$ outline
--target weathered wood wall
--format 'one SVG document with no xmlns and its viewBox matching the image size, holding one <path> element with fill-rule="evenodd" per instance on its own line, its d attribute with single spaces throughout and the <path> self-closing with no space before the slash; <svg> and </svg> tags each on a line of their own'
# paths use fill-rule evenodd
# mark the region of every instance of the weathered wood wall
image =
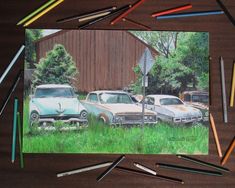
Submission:
<svg viewBox="0 0 235 188">
<path fill-rule="evenodd" d="M 63 44 L 68 52 L 73 58 L 79 70 L 79 83 L 77 87 L 79 91 L 87 92 L 95 90 L 106 89 L 122 89 L 126 87 L 136 80 L 136 75 L 132 70 L 136 66 L 146 47 L 149 47 L 153 55 L 157 56 L 157 51 L 149 46 L 127 31 L 91 30 L 63 30 L 43 38 L 36 42 L 37 56 L 38 60 L 46 55 L 49 50 L 52 50 L 55 44 Z"/>
</svg>

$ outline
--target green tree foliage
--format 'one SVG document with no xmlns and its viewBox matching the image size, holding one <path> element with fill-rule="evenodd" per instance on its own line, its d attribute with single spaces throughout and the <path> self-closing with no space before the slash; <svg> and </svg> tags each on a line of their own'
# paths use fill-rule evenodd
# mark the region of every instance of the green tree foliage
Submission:
<svg viewBox="0 0 235 188">
<path fill-rule="evenodd" d="M 177 95 L 181 92 L 188 90 L 208 90 L 208 55 L 209 51 L 208 46 L 208 34 L 204 33 L 186 32 L 187 33 L 179 32 L 168 32 L 161 34 L 159 34 L 163 32 L 136 32 L 135 35 L 142 39 L 160 52 L 160 55 L 156 57 L 156 62 L 153 67 L 149 74 L 149 85 L 146 89 L 147 94 L 153 93 L 160 94 L 172 94 Z M 141 90 L 141 73 L 135 69 L 135 71 L 138 75 L 138 79 L 135 84 L 132 84 L 131 87 L 135 93 L 139 93 Z"/>
<path fill-rule="evenodd" d="M 34 73 L 33 76 L 33 80 L 32 85 L 34 89 L 36 85 L 44 84 L 68 84 L 72 85 L 73 83 L 78 81 L 77 79 L 78 71 L 74 62 L 71 55 L 65 50 L 64 46 L 60 44 L 56 44 L 52 50 L 48 52 L 45 58 L 40 59 L 39 63 L 37 65 L 36 63 L 36 68 Z"/>
<path fill-rule="evenodd" d="M 41 38 L 42 36 L 42 30 L 38 29 L 26 29 L 25 34 L 25 62 L 26 68 L 32 68 L 36 67 L 34 65 L 36 62 L 36 54 L 35 45 L 34 41 L 35 41 Z"/>
</svg>

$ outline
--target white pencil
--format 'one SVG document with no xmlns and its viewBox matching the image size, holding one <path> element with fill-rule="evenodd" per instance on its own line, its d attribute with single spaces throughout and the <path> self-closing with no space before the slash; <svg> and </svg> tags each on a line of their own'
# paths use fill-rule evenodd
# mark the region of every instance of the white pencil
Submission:
<svg viewBox="0 0 235 188">
<path fill-rule="evenodd" d="M 220 61 L 221 75 L 222 92 L 223 108 L 223 112 L 224 122 L 226 123 L 228 122 L 227 111 L 227 101 L 226 92 L 225 79 L 224 66 L 224 62 L 222 57 L 220 57 Z"/>
<path fill-rule="evenodd" d="M 18 58 L 24 49 L 25 47 L 23 44 L 20 49 L 19 49 L 17 53 L 11 62 L 6 69 L 2 75 L 0 79 L 0 85 L 4 79 L 12 67 L 15 63 Z"/>
<path fill-rule="evenodd" d="M 93 170 L 106 167 L 111 165 L 113 163 L 111 162 L 105 162 L 107 163 L 98 164 L 85 167 L 80 168 L 75 170 L 67 171 L 68 172 L 59 173 L 58 172 L 57 177 L 60 177 L 67 176 L 79 173 Z"/>
<path fill-rule="evenodd" d="M 134 167 L 135 166 L 140 169 L 151 174 L 156 175 L 157 175 L 157 172 L 149 168 L 138 163 L 134 163 Z"/>
</svg>

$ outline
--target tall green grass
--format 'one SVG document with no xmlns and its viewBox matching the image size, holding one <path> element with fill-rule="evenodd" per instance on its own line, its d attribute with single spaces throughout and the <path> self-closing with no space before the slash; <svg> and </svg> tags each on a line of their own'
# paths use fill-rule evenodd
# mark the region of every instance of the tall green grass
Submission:
<svg viewBox="0 0 235 188">
<path fill-rule="evenodd" d="M 126 153 L 159 154 L 174 154 L 178 153 L 201 154 L 207 154 L 208 150 L 208 127 L 201 125 L 187 127 L 185 126 L 174 126 L 163 123 L 158 123 L 157 125 L 140 127 L 136 126 L 128 127 L 123 126 L 115 127 L 103 124 L 102 122 L 97 121 L 95 117 L 89 116 L 89 127 L 81 130 L 73 131 L 37 131 L 31 134 L 28 129 L 24 127 L 24 139 L 23 150 L 27 153 Z M 24 126 L 28 125 L 25 122 Z"/>
</svg>

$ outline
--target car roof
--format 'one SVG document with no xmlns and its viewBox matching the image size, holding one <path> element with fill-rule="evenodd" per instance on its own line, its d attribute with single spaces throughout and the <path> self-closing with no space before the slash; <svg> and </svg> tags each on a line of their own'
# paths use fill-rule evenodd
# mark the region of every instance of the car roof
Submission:
<svg viewBox="0 0 235 188">
<path fill-rule="evenodd" d="M 72 87 L 66 84 L 42 84 L 44 85 L 40 85 L 35 88 L 72 88 Z"/>
<path fill-rule="evenodd" d="M 151 97 L 155 99 L 156 100 L 157 99 L 170 98 L 177 98 L 178 100 L 178 97 L 171 95 L 147 95 L 147 97 Z"/>
<path fill-rule="evenodd" d="M 95 91 L 90 92 L 90 94 L 93 93 L 99 94 L 104 93 L 114 93 L 125 94 L 129 94 L 127 92 L 118 90 L 99 90 Z"/>
</svg>

